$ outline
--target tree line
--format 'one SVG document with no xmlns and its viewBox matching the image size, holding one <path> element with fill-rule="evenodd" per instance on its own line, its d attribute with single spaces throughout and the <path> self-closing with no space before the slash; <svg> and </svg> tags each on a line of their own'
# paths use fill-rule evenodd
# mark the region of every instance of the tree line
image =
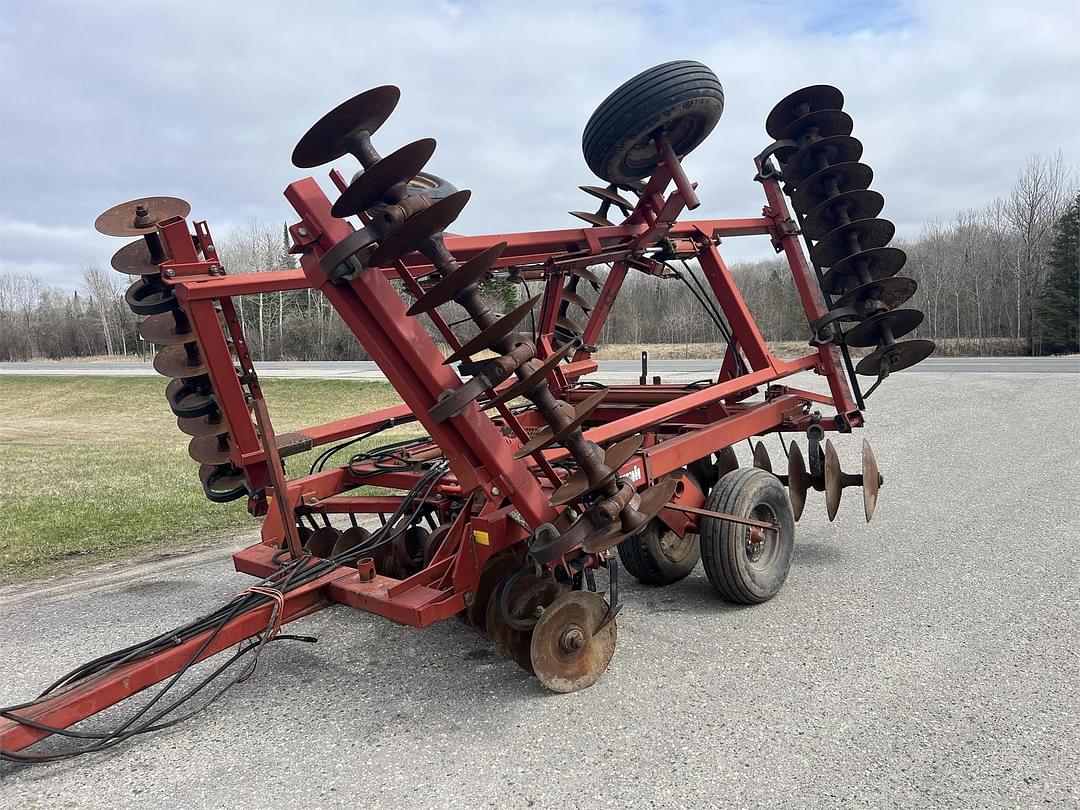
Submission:
<svg viewBox="0 0 1080 810">
<path fill-rule="evenodd" d="M 1009 194 L 980 209 L 960 211 L 950 222 L 927 222 L 916 237 L 892 242 L 909 254 L 903 273 L 916 279 L 920 287 L 910 305 L 927 315 L 915 335 L 940 341 L 952 353 L 985 354 L 1075 351 L 1078 310 L 1076 231 L 1080 207 L 1076 174 L 1059 156 L 1034 155 L 1021 169 Z M 87 262 L 75 293 L 50 286 L 31 274 L 0 273 L 0 361 L 96 356 L 144 355 L 151 349 L 138 336 L 137 319 L 123 303 L 124 276 Z M 308 289 L 243 297 L 235 301 L 255 360 L 365 360 L 367 355 L 322 294 Z M 704 282 L 699 269 L 693 264 L 673 266 L 682 279 L 629 274 L 601 336 L 599 344 L 714 343 L 721 339 L 715 323 L 695 293 L 694 284 Z M 781 258 L 733 265 L 731 273 L 766 339 L 772 341 L 806 341 L 809 329 L 787 265 Z M 233 274 L 296 266 L 284 229 L 253 222 L 217 239 L 223 265 Z M 486 291 L 505 308 L 525 292 L 505 282 L 493 282 Z M 586 315 L 571 306 L 569 319 L 583 325 Z M 577 288 L 588 301 L 596 297 L 582 280 Z M 461 336 L 468 337 L 469 325 L 461 326 Z"/>
</svg>

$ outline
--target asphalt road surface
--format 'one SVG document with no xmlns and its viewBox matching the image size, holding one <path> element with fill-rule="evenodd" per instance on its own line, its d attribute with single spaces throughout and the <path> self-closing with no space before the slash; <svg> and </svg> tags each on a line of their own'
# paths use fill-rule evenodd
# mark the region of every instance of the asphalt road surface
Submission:
<svg viewBox="0 0 1080 810">
<path fill-rule="evenodd" d="M 931 358 L 909 369 L 904 373 L 1080 373 L 1080 356 L 1038 358 L 1018 357 L 963 358 Z M 382 381 L 386 379 L 373 361 L 342 361 L 338 362 L 260 362 L 255 366 L 259 376 L 267 378 L 299 378 L 350 379 Z M 63 376 L 87 375 L 151 376 L 157 374 L 150 363 L 130 362 L 33 362 L 29 363 L 0 363 L 0 374 L 54 375 Z M 720 365 L 719 359 L 690 359 L 686 360 L 649 360 L 649 379 L 658 374 L 666 382 L 692 382 L 715 375 Z M 611 383 L 637 383 L 642 365 L 639 360 L 606 360 L 599 362 L 599 371 L 591 378 Z"/>
<path fill-rule="evenodd" d="M 193 720 L 88 758 L 32 768 L 4 766 L 0 803 L 4 807 L 690 807 L 1080 807 L 1080 665 L 1077 626 L 1080 619 L 1080 378 L 1066 373 L 922 373 L 890 379 L 871 399 L 867 431 L 886 479 L 874 522 L 863 523 L 860 490 L 847 490 L 836 523 L 828 523 L 822 496 L 813 492 L 798 530 L 794 567 L 781 595 L 760 607 L 733 607 L 718 600 L 701 570 L 663 590 L 627 582 L 615 660 L 597 685 L 573 695 L 550 694 L 473 630 L 453 620 L 419 631 L 340 606 L 288 626 L 319 637 L 318 644 L 271 644 L 254 675 Z M 110 573 L 0 591 L 0 703 L 26 700 L 69 667 L 178 624 L 231 597 L 249 581 L 206 552 L 157 566 L 112 566 Z M 859 435 L 838 442 L 845 469 L 857 470 Z M 780 444 L 768 439 L 777 466 Z"/>
</svg>

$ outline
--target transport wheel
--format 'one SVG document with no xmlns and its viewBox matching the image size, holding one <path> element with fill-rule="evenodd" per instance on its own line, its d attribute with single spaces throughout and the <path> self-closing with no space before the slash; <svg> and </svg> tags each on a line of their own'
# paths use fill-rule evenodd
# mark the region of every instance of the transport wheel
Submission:
<svg viewBox="0 0 1080 810">
<path fill-rule="evenodd" d="M 677 156 L 681 158 L 697 147 L 714 128 L 724 109 L 724 90 L 712 69 L 696 61 L 680 60 L 659 65 L 642 72 L 622 85 L 604 100 L 589 119 L 583 134 L 583 152 L 589 168 L 602 180 L 612 183 L 631 183 L 652 173 L 662 159 L 652 139 L 660 130 L 664 133 Z"/>
<path fill-rule="evenodd" d="M 600 627 L 608 612 L 608 605 L 602 597 L 589 591 L 571 591 L 561 595 L 545 608 L 532 633 L 530 652 L 532 669 L 540 681 L 550 690 L 561 693 L 574 692 L 591 686 L 606 670 L 613 656 L 617 639 L 617 627 L 615 619 Z"/>
<path fill-rule="evenodd" d="M 696 566 L 700 558 L 700 547 L 698 535 L 687 532 L 682 538 L 657 518 L 651 521 L 641 533 L 619 544 L 618 551 L 620 560 L 629 573 L 644 584 L 660 586 L 671 584 L 688 576 Z"/>
<path fill-rule="evenodd" d="M 716 518 L 703 517 L 701 524 L 701 556 L 706 575 L 717 592 L 727 601 L 743 604 L 761 603 L 776 595 L 786 579 L 792 561 L 794 546 L 794 522 L 790 503 L 783 486 L 775 476 L 759 468 L 746 468 L 733 471 L 722 477 L 706 501 L 706 509 L 779 525 L 779 532 L 762 530 Z"/>
<path fill-rule="evenodd" d="M 658 518 L 654 518 L 640 533 L 618 544 L 619 558 L 629 573 L 644 584 L 659 586 L 671 584 L 688 576 L 696 566 L 700 558 L 700 546 L 698 535 L 688 532 L 682 538 Z M 691 474 L 685 473 L 686 477 L 696 480 Z"/>
</svg>

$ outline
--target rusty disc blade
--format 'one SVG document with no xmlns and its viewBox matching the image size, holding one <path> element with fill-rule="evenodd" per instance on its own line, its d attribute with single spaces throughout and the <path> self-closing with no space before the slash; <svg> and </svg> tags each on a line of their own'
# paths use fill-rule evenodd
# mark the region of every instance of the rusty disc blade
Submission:
<svg viewBox="0 0 1080 810">
<path fill-rule="evenodd" d="M 367 210 L 379 202 L 385 193 L 396 184 L 406 184 L 416 176 L 434 153 L 436 142 L 433 138 L 426 138 L 411 143 L 382 158 L 367 169 L 356 176 L 334 204 L 331 210 L 332 215 L 339 218 L 355 215 Z"/>
<path fill-rule="evenodd" d="M 601 187 L 584 185 L 578 187 L 583 191 L 601 200 L 609 202 L 613 204 L 627 214 L 631 213 L 634 209 L 635 205 L 623 197 L 613 190 Z"/>
<path fill-rule="evenodd" d="M 424 241 L 441 232 L 457 218 L 467 203 L 471 195 L 470 190 L 462 190 L 435 202 L 430 206 L 409 217 L 402 226 L 385 237 L 366 264 L 375 267 L 383 267 L 417 249 Z"/>
<path fill-rule="evenodd" d="M 783 180 L 793 187 L 798 187 L 799 183 L 818 171 L 832 164 L 859 161 L 863 152 L 863 144 L 851 136 L 838 135 L 817 140 L 807 145 L 787 158 L 783 167 Z"/>
<path fill-rule="evenodd" d="M 882 479 L 881 479 L 877 462 L 869 442 L 864 438 L 862 444 L 862 481 L 865 519 L 869 524 L 875 511 Z"/>
<path fill-rule="evenodd" d="M 439 525 L 428 534 L 423 544 L 423 563 L 425 567 L 430 564 L 438 553 L 447 537 L 450 533 L 452 529 L 452 524 L 448 523 L 444 523 Z"/>
<path fill-rule="evenodd" d="M 461 361 L 477 353 L 491 348 L 503 338 L 511 334 L 540 299 L 543 294 L 539 294 L 521 303 L 510 312 L 500 318 L 467 342 L 444 361 L 445 364 Z"/>
<path fill-rule="evenodd" d="M 847 162 L 833 165 L 819 171 L 804 180 L 791 196 L 791 202 L 794 209 L 803 214 L 808 213 L 819 205 L 837 194 L 852 190 L 862 190 L 868 188 L 873 178 L 873 170 L 864 163 L 854 162 Z"/>
<path fill-rule="evenodd" d="M 349 152 L 349 139 L 361 132 L 375 133 L 394 110 L 400 98 L 400 90 L 396 86 L 385 85 L 364 92 L 342 103 L 325 115 L 308 130 L 295 147 L 292 156 L 292 163 L 299 168 L 312 168 L 332 161 Z"/>
<path fill-rule="evenodd" d="M 825 201 L 815 208 L 802 221 L 802 231 L 813 240 L 823 239 L 830 232 L 848 222 L 878 217 L 884 206 L 884 198 L 879 192 L 869 189 L 844 192 Z"/>
<path fill-rule="evenodd" d="M 582 547 L 586 553 L 600 553 L 636 535 L 646 527 L 670 501 L 675 492 L 678 482 L 677 478 L 666 478 L 640 492 L 640 500 L 636 510 L 646 518 L 636 530 L 623 533 L 618 530 L 619 522 L 614 523 L 615 532 L 600 532 L 587 538 Z"/>
<path fill-rule="evenodd" d="M 825 447 L 825 465 L 824 470 L 826 501 L 828 517 L 830 522 L 834 521 L 837 514 L 843 491 L 843 475 L 839 459 L 831 440 L 827 439 Z"/>
<path fill-rule="evenodd" d="M 115 253 L 111 260 L 112 268 L 122 273 L 130 275 L 153 275 L 158 274 L 160 270 L 159 266 L 151 261 L 150 251 L 145 240 L 141 238 L 127 244 Z"/>
<path fill-rule="evenodd" d="M 189 456 L 194 460 L 202 464 L 218 465 L 228 463 L 230 459 L 230 453 L 227 434 L 218 435 L 194 436 L 189 443 L 188 448 Z"/>
<path fill-rule="evenodd" d="M 924 315 L 921 311 L 913 309 L 896 309 L 877 314 L 857 324 L 844 335 L 845 343 L 850 346 L 861 347 L 876 346 L 884 342 L 883 327 L 888 327 L 894 340 L 913 331 L 923 322 Z"/>
<path fill-rule="evenodd" d="M 729 446 L 723 448 L 716 453 L 716 464 L 718 471 L 718 478 L 721 478 L 728 473 L 738 469 L 739 463 L 733 447 Z"/>
<path fill-rule="evenodd" d="M 214 502 L 228 502 L 244 496 L 247 492 L 246 480 L 243 471 L 230 464 L 216 466 L 210 465 L 201 465 L 199 469 L 205 495 Z"/>
<path fill-rule="evenodd" d="M 898 342 L 888 346 L 881 347 L 860 360 L 856 367 L 856 372 L 861 375 L 879 377 L 886 364 L 890 373 L 908 368 L 920 362 L 928 357 L 934 352 L 936 345 L 933 341 L 922 339 L 912 339 Z"/>
<path fill-rule="evenodd" d="M 854 221 L 836 228 L 825 235 L 810 251 L 813 262 L 821 267 L 829 267 L 847 257 L 864 250 L 886 246 L 895 233 L 895 226 L 891 221 L 880 218 L 868 218 Z"/>
<path fill-rule="evenodd" d="M 594 306 L 575 291 L 570 289 L 564 289 L 562 292 L 562 298 L 571 304 L 578 307 L 586 312 L 590 311 Z"/>
<path fill-rule="evenodd" d="M 600 215 L 594 213 L 579 211 L 569 211 L 571 215 L 580 219 L 594 226 L 599 227 L 612 226 L 615 224 Z"/>
<path fill-rule="evenodd" d="M 517 450 L 514 454 L 514 459 L 520 459 L 560 442 L 579 428 L 598 407 L 609 391 L 604 389 L 577 404 L 574 409 L 574 418 L 562 428 L 554 431 L 551 427 L 546 428 L 538 433 L 526 444 Z"/>
<path fill-rule="evenodd" d="M 484 628 L 485 633 L 497 649 L 505 654 L 507 650 L 506 637 L 511 630 L 502 618 L 495 591 L 493 590 L 484 609 L 484 619 L 480 626 Z"/>
<path fill-rule="evenodd" d="M 753 458 L 753 466 L 771 473 L 773 469 L 769 454 L 763 442 L 759 441 L 754 445 Z"/>
<path fill-rule="evenodd" d="M 477 376 L 469 380 L 447 395 L 441 398 L 429 411 L 429 415 L 435 422 L 439 423 L 458 415 L 470 404 L 478 399 L 491 385 L 485 377 Z"/>
<path fill-rule="evenodd" d="M 488 636 L 494 642 L 496 647 L 506 655 L 510 655 L 510 635 L 513 631 L 499 607 L 500 595 L 513 616 L 520 619 L 526 618 L 515 610 L 529 588 L 535 584 L 536 577 L 528 575 L 519 575 L 507 582 L 516 569 L 512 567 L 508 569 L 500 579 L 494 583 L 485 608 L 485 617 L 483 625 Z"/>
<path fill-rule="evenodd" d="M 173 312 L 150 316 L 139 324 L 138 330 L 143 339 L 153 344 L 161 346 L 169 346 L 180 345 L 194 341 L 195 337 L 190 326 L 180 310 L 174 310 Z M 176 314 L 180 314 L 186 325 L 180 326 L 177 322 Z"/>
<path fill-rule="evenodd" d="M 393 557 L 392 541 L 386 540 L 369 549 L 365 550 L 365 555 L 371 557 L 376 573 L 380 575 L 396 578 L 398 577 L 398 573 Z"/>
<path fill-rule="evenodd" d="M 327 275 L 333 278 L 338 276 L 336 269 L 354 255 L 361 264 L 367 264 L 370 256 L 375 251 L 375 244 L 371 231 L 366 227 L 351 233 L 333 245 L 320 259 L 320 266 Z"/>
<path fill-rule="evenodd" d="M 839 110 L 843 108 L 844 98 L 842 93 L 838 88 L 828 85 L 813 85 L 796 90 L 785 97 L 774 106 L 767 117 L 765 127 L 768 134 L 775 139 L 780 139 L 783 132 L 795 121 L 809 112 L 820 110 Z"/>
<path fill-rule="evenodd" d="M 572 274 L 581 278 L 587 281 L 591 284 L 597 287 L 602 286 L 604 282 L 602 278 L 597 275 L 591 270 L 587 268 L 573 268 L 571 271 Z"/>
<path fill-rule="evenodd" d="M 352 549 L 368 541 L 371 536 L 371 532 L 367 528 L 358 526 L 347 529 L 340 534 L 331 549 L 330 556 L 336 556 Z"/>
<path fill-rule="evenodd" d="M 553 603 L 564 589 L 549 578 L 529 576 L 522 578 L 528 580 L 527 586 L 512 606 L 512 612 L 515 617 L 528 618 L 542 612 Z M 511 628 L 506 638 L 506 644 L 509 656 L 526 671 L 532 673 L 531 648 L 533 628 L 526 630 Z"/>
<path fill-rule="evenodd" d="M 488 604 L 496 586 L 510 571 L 520 567 L 522 561 L 517 549 L 511 548 L 499 552 L 488 559 L 481 568 L 475 592 L 472 596 L 472 602 L 467 605 L 464 616 L 468 622 L 484 633 L 486 626 Z"/>
<path fill-rule="evenodd" d="M 804 509 L 807 493 L 810 487 L 810 480 L 808 471 L 800 448 L 796 441 L 791 440 L 788 456 L 788 484 L 789 498 L 792 506 L 793 516 L 796 521 L 800 519 Z"/>
<path fill-rule="evenodd" d="M 507 242 L 500 242 L 480 252 L 439 281 L 411 306 L 407 312 L 408 315 L 416 315 L 428 312 L 445 303 L 449 302 L 460 292 L 472 284 L 479 282 L 490 272 L 491 268 L 507 246 Z"/>
<path fill-rule="evenodd" d="M 198 352 L 191 359 L 183 346 L 167 346 L 156 353 L 153 363 L 156 372 L 167 377 L 192 377 L 207 373 L 207 369 Z"/>
<path fill-rule="evenodd" d="M 215 413 L 199 417 L 177 417 L 178 428 L 188 436 L 196 437 L 228 435 L 228 426 L 219 413 Z"/>
<path fill-rule="evenodd" d="M 305 543 L 304 550 L 315 557 L 324 558 L 330 556 L 333 548 L 342 534 L 341 530 L 331 526 L 323 526 L 312 533 Z"/>
<path fill-rule="evenodd" d="M 880 247 L 859 252 L 843 259 L 832 266 L 824 275 L 821 283 L 822 289 L 832 295 L 842 295 L 850 289 L 872 280 L 877 280 L 894 276 L 901 270 L 906 262 L 906 253 L 897 247 Z"/>
<path fill-rule="evenodd" d="M 798 141 L 813 133 L 823 138 L 837 136 L 849 136 L 853 129 L 853 119 L 846 113 L 837 109 L 821 109 L 796 118 L 781 133 L 779 140 L 793 140 Z"/>
<path fill-rule="evenodd" d="M 125 302 L 135 314 L 147 316 L 168 312 L 178 308 L 179 304 L 172 289 L 155 278 L 152 282 L 142 277 L 127 288 L 125 295 Z"/>
<path fill-rule="evenodd" d="M 578 470 L 565 481 L 553 494 L 550 500 L 552 506 L 565 505 L 584 497 L 596 488 L 608 481 L 607 477 L 594 484 L 590 484 L 583 470 Z M 644 435 L 638 434 L 626 438 L 604 449 L 604 464 L 615 473 L 639 450 L 644 440 Z"/>
<path fill-rule="evenodd" d="M 172 379 L 166 387 L 165 395 L 170 408 L 175 415 L 187 417 L 202 416 L 216 409 L 217 403 L 207 377 L 199 376 L 196 380 L 192 380 L 180 378 Z"/>
<path fill-rule="evenodd" d="M 880 279 L 852 289 L 834 302 L 833 307 L 840 308 L 858 305 L 861 301 L 874 300 L 880 301 L 887 309 L 894 309 L 909 300 L 917 290 L 917 282 L 913 279 L 905 277 L 895 276 L 887 278 Z"/>
<path fill-rule="evenodd" d="M 600 628 L 608 613 L 608 605 L 600 595 L 587 591 L 571 591 L 560 595 L 546 608 L 533 630 L 530 641 L 530 657 L 531 669 L 544 686 L 557 693 L 568 693 L 578 691 L 593 685 L 607 669 L 613 656 L 617 640 L 617 622 L 613 619 Z"/>
<path fill-rule="evenodd" d="M 98 216 L 94 226 L 97 231 L 107 236 L 139 236 L 156 232 L 157 222 L 174 217 L 186 217 L 190 212 L 190 205 L 184 200 L 174 197 L 157 196 L 134 199 L 114 206 Z"/>
<path fill-rule="evenodd" d="M 577 344 L 577 341 L 570 341 L 555 350 L 535 369 L 525 378 L 521 379 L 502 391 L 494 398 L 484 406 L 484 410 L 492 408 L 516 398 L 531 390 L 542 381 Z"/>
</svg>

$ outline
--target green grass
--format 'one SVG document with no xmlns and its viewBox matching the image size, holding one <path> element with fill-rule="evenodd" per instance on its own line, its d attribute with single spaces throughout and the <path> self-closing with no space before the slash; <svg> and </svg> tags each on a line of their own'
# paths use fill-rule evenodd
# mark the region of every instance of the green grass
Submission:
<svg viewBox="0 0 1080 810">
<path fill-rule="evenodd" d="M 247 514 L 244 499 L 228 504 L 213 504 L 203 497 L 196 464 L 187 455 L 188 437 L 180 432 L 163 396 L 166 381 L 160 378 L 124 377 L 36 377 L 0 376 L 0 521 L 0 582 L 33 577 L 144 552 L 194 546 L 237 531 L 257 531 L 259 522 Z M 262 383 L 276 432 L 281 433 L 401 402 L 387 384 L 341 380 L 273 380 Z M 306 473 L 317 450 L 285 460 L 291 477 Z M 371 441 L 379 444 L 417 433 L 407 427 Z"/>
</svg>

